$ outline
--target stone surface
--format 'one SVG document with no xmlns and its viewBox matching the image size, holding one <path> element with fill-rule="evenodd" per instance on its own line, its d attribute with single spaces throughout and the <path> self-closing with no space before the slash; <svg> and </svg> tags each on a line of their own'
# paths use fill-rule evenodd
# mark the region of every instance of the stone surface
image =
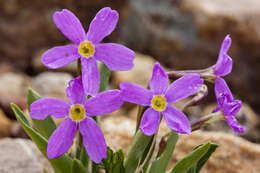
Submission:
<svg viewBox="0 0 260 173">
<path fill-rule="evenodd" d="M 0 76 L 0 106 L 7 115 L 8 116 L 12 118 L 14 118 L 12 111 L 10 107 L 10 102 L 13 102 L 23 109 L 27 108 L 26 107 L 26 103 L 25 96 L 26 96 L 28 87 L 31 85 L 31 78 L 28 76 L 24 74 L 20 74 L 12 72 L 8 72 L 6 73 L 1 73 Z"/>
<path fill-rule="evenodd" d="M 63 99 L 67 99 L 65 92 L 68 83 L 72 78 L 72 76 L 71 75 L 67 73 L 55 72 L 43 72 L 33 78 L 32 83 L 32 88 L 40 94 L 41 96 L 46 97 L 55 97 Z"/>
<path fill-rule="evenodd" d="M 11 134 L 11 129 L 13 124 L 11 120 L 7 118 L 3 111 L 0 108 L 0 138 L 7 137 Z"/>
<path fill-rule="evenodd" d="M 196 131 L 189 136 L 185 135 L 181 135 L 176 147 L 171 163 L 169 167 L 171 167 L 176 161 L 180 159 L 190 152 L 191 152 L 193 148 L 199 144 L 204 143 L 208 141 L 214 142 L 220 145 L 219 147 L 202 170 L 201 173 L 221 173 L 225 172 L 232 173 L 242 173 L 246 172 L 251 173 L 255 173 L 260 171 L 259 161 L 260 159 L 260 145 L 249 142 L 239 137 L 236 137 L 230 134 L 225 133 L 221 132 L 212 132 Z M 103 118 L 102 128 L 108 145 L 115 149 L 123 148 L 125 153 L 128 151 L 132 141 L 135 128 L 135 121 L 131 119 L 121 115 L 117 115 L 117 118 L 113 117 Z M 160 137 L 166 133 L 168 129 L 163 121 L 160 127 L 160 130 L 158 136 Z M 158 143 L 160 139 L 158 137 L 157 141 Z"/>
<path fill-rule="evenodd" d="M 36 147 L 30 140 L 20 139 L 19 139 L 4 138 L 0 140 L 0 149 L 1 147 L 0 153 L 1 157 L 0 158 L 0 173 L 42 173 L 43 171 L 43 167 L 47 168 L 47 170 L 51 173 L 50 165 L 45 161 Z"/>
</svg>

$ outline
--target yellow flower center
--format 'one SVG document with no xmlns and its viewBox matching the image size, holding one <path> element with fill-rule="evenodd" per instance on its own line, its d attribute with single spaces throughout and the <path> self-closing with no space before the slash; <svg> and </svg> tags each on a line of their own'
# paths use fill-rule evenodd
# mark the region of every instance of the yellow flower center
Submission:
<svg viewBox="0 0 260 173">
<path fill-rule="evenodd" d="M 70 111 L 70 118 L 74 121 L 78 122 L 84 119 L 85 117 L 85 107 L 84 109 L 83 105 L 77 104 L 75 104 L 71 106 Z"/>
<path fill-rule="evenodd" d="M 166 109 L 167 103 L 166 98 L 162 95 L 155 95 L 152 100 L 151 103 L 152 108 L 157 111 L 164 111 Z"/>
<path fill-rule="evenodd" d="M 78 51 L 80 55 L 86 58 L 88 58 L 94 55 L 95 51 L 94 45 L 90 42 L 86 41 L 82 42 L 81 42 L 79 46 Z"/>
</svg>

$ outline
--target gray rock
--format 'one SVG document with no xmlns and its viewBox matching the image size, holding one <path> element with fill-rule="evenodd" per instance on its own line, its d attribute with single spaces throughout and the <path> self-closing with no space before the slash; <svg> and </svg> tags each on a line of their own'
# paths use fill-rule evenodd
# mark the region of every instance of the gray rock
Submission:
<svg viewBox="0 0 260 173">
<path fill-rule="evenodd" d="M 39 152 L 34 144 L 34 143 L 29 140 L 23 139 L 17 139 L 5 138 L 0 140 L 0 149 L 1 147 L 0 154 L 0 173 L 42 173 L 43 171 L 43 161 L 46 167 L 49 167 L 46 169 L 50 170 L 50 165 L 47 164 L 43 159 L 40 152 Z"/>
</svg>

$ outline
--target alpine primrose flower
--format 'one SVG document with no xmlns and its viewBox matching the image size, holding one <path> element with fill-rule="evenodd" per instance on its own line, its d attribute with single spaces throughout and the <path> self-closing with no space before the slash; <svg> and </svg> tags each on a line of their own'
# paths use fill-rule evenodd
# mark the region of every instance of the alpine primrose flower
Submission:
<svg viewBox="0 0 260 173">
<path fill-rule="evenodd" d="M 237 133 L 244 133 L 245 129 L 240 125 L 238 123 L 235 117 L 235 116 L 238 112 L 240 109 L 242 105 L 242 102 L 239 100 L 234 100 L 234 99 L 230 90 L 224 79 L 220 78 L 217 78 L 215 81 L 215 93 L 217 100 L 218 105 L 217 108 L 212 112 L 222 111 L 224 118 L 229 126 Z"/>
<path fill-rule="evenodd" d="M 112 112 L 118 109 L 123 103 L 120 92 L 119 90 L 111 90 L 100 93 L 96 96 L 92 97 L 86 101 L 86 95 L 84 92 L 81 77 L 76 78 L 71 80 L 66 90 L 67 97 L 69 98 L 70 104 L 62 100 L 54 98 L 43 98 L 32 103 L 30 107 L 30 116 L 35 119 L 40 120 L 44 120 L 48 116 L 52 116 L 56 118 L 65 118 L 61 125 L 54 131 L 50 138 L 48 142 L 47 150 L 47 154 L 48 158 L 56 158 L 60 156 L 66 152 L 70 147 L 72 145 L 73 139 L 77 130 L 77 126 L 79 127 L 79 131 L 83 138 L 83 143 L 86 150 L 89 156 L 94 162 L 98 163 L 103 159 L 101 158 L 106 158 L 106 143 L 102 132 L 97 124 L 90 116 L 96 116 L 103 115 Z"/>
<path fill-rule="evenodd" d="M 160 114 L 162 113 L 167 125 L 171 129 L 180 133 L 190 134 L 191 132 L 190 122 L 189 121 L 185 114 L 178 109 L 168 104 L 176 102 L 187 97 L 196 93 L 199 88 L 203 85 L 203 81 L 198 74 L 188 74 L 179 79 L 174 82 L 168 87 L 168 77 L 164 70 L 158 62 L 154 66 L 152 76 L 149 84 L 151 91 L 146 89 L 141 86 L 128 82 L 124 82 L 120 84 L 120 88 L 122 93 L 122 99 L 125 101 L 137 104 L 144 106 L 149 106 L 149 108 L 145 111 L 141 120 L 140 127 L 144 134 L 149 136 L 154 134 L 158 130 L 160 122 Z"/>
<path fill-rule="evenodd" d="M 75 43 L 62 46 L 58 46 L 50 49 L 45 52 L 42 56 L 42 63 L 47 67 L 51 69 L 56 69 L 64 66 L 80 58 L 82 66 L 82 77 L 84 90 L 86 95 L 95 95 L 98 93 L 100 81 L 100 76 L 96 60 L 103 62 L 110 70 L 117 71 L 121 71 L 130 70 L 133 66 L 133 61 L 135 56 L 135 52 L 121 45 L 113 43 L 99 43 L 114 30 L 118 21 L 119 16 L 117 12 L 108 7 L 107 7 L 100 10 L 92 21 L 86 34 L 78 18 L 70 11 L 65 9 L 60 12 L 55 12 L 53 16 L 54 22 L 59 30 L 70 40 Z"/>
</svg>

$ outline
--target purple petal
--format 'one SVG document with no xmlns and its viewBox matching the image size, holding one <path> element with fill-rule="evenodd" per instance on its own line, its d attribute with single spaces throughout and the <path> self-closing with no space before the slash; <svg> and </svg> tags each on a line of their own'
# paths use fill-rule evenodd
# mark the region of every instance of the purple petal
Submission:
<svg viewBox="0 0 260 173">
<path fill-rule="evenodd" d="M 158 62 L 154 65 L 151 81 L 150 79 L 150 87 L 153 93 L 154 94 L 156 95 L 160 94 L 164 94 L 164 93 L 168 87 L 168 75 L 166 74 L 164 70 Z"/>
<path fill-rule="evenodd" d="M 99 89 L 100 81 L 100 75 L 99 71 L 98 66 L 95 59 L 93 58 L 81 58 L 82 68 L 82 79 L 83 83 L 84 91 L 86 95 L 90 95 L 94 96 L 98 93 Z"/>
<path fill-rule="evenodd" d="M 86 102 L 85 107 L 87 114 L 91 116 L 95 116 L 107 114 L 113 112 L 118 109 L 120 108 L 123 103 L 123 101 L 121 97 L 121 93 L 120 90 L 110 90 L 103 92 L 93 97 L 92 97 Z"/>
<path fill-rule="evenodd" d="M 154 134 L 158 130 L 160 122 L 160 112 L 156 111 L 152 108 L 148 108 L 144 113 L 141 120 L 140 126 L 140 130 L 142 130 L 142 131 L 145 135 L 150 136 Z"/>
<path fill-rule="evenodd" d="M 235 117 L 233 116 L 226 116 L 226 121 L 231 128 L 237 133 L 241 133 L 240 134 L 245 132 L 245 130 L 243 126 L 239 125 Z"/>
<path fill-rule="evenodd" d="M 235 116 L 239 111 L 242 106 L 242 102 L 239 100 L 234 100 L 236 101 L 229 102 L 225 102 L 222 107 L 223 113 L 227 116 Z"/>
<path fill-rule="evenodd" d="M 87 33 L 87 40 L 88 40 L 95 44 L 100 42 L 102 41 L 104 37 L 108 36 L 115 28 L 118 21 L 119 16 L 117 11 L 113 10 L 110 9 L 112 8 L 106 7 L 104 8 L 103 8 L 97 13 L 95 17 L 92 21 L 90 25 L 89 29 Z"/>
<path fill-rule="evenodd" d="M 229 35 L 227 35 L 223 41 L 221 47 L 218 58 L 217 62 L 214 68 L 214 73 L 219 76 L 224 76 L 228 74 L 232 71 L 232 60 L 227 54 L 228 51 L 231 45 L 232 40 L 231 39 Z"/>
<path fill-rule="evenodd" d="M 71 45 L 59 46 L 55 47 L 48 50 L 42 55 L 42 59 L 41 60 L 43 64 L 47 67 L 51 69 L 56 69 L 67 65 L 78 59 L 81 56 L 78 54 L 78 50 L 77 46 L 70 44 Z"/>
<path fill-rule="evenodd" d="M 126 47 L 119 44 L 111 43 L 106 43 L 104 44 L 100 44 L 96 45 L 95 49 L 95 53 L 94 57 L 102 62 L 107 65 L 110 70 L 117 71 L 124 71 L 132 69 L 134 65 L 133 62 L 135 55 L 134 51 Z"/>
<path fill-rule="evenodd" d="M 69 39 L 73 42 L 78 45 L 82 41 L 84 41 L 85 37 L 85 33 L 84 29 L 81 24 L 79 20 L 73 13 L 66 9 L 64 9 L 60 12 L 55 12 L 53 16 L 53 18 L 54 22 L 59 30 Z"/>
<path fill-rule="evenodd" d="M 56 158 L 57 158 L 66 152 L 70 147 L 72 145 L 73 139 L 77 130 L 77 124 L 74 122 L 69 118 L 66 118 L 62 123 L 53 133 L 50 138 L 48 142 L 47 151 L 47 155 L 49 159 Z"/>
<path fill-rule="evenodd" d="M 103 158 L 106 158 L 106 144 L 103 133 L 102 132 L 97 124 L 92 118 L 86 117 L 84 120 L 79 123 L 79 129 L 81 134 L 83 138 L 83 143 L 88 154 L 91 159 L 92 160 L 96 163 L 100 163 Z"/>
<path fill-rule="evenodd" d="M 43 120 L 48 116 L 53 116 L 56 118 L 62 118 L 68 115 L 69 115 L 70 104 L 62 100 L 54 98 L 42 98 L 32 103 L 30 107 L 31 113 L 30 111 L 30 116 L 35 119 L 39 120 Z"/>
<path fill-rule="evenodd" d="M 122 92 L 122 97 L 124 101 L 133 103 L 144 106 L 147 106 L 151 104 L 151 101 L 153 96 L 152 92 L 151 92 L 143 87 L 136 84 L 133 84 L 129 82 L 124 82 L 120 84 L 120 88 Z"/>
<path fill-rule="evenodd" d="M 215 93 L 217 100 L 218 104 L 221 106 L 223 103 L 223 99 L 225 99 L 225 97 L 229 99 L 227 100 L 231 100 L 229 101 L 233 100 L 233 97 L 231 92 L 229 88 L 224 79 L 220 78 L 217 78 L 215 81 Z"/>
<path fill-rule="evenodd" d="M 80 75 L 79 77 L 75 78 L 70 81 L 66 90 L 67 97 L 69 98 L 72 104 L 84 104 L 86 97 L 86 96 L 84 92 L 82 80 Z"/>
<path fill-rule="evenodd" d="M 168 127 L 173 130 L 180 133 L 186 134 L 190 134 L 191 132 L 191 128 L 190 123 L 188 119 L 185 114 L 176 108 L 172 106 L 167 106 L 166 110 L 162 112 L 164 118 Z"/>
<path fill-rule="evenodd" d="M 195 93 L 200 89 L 203 83 L 203 80 L 201 79 L 199 74 L 187 74 L 172 83 L 167 90 L 166 93 L 165 97 L 166 97 L 168 103 L 172 103 L 183 99 L 194 94 Z"/>
<path fill-rule="evenodd" d="M 217 63 L 214 68 L 214 71 L 215 75 L 220 76 L 224 76 L 228 74 L 232 71 L 232 60 L 227 54 L 223 54 L 220 59 Z"/>
</svg>

